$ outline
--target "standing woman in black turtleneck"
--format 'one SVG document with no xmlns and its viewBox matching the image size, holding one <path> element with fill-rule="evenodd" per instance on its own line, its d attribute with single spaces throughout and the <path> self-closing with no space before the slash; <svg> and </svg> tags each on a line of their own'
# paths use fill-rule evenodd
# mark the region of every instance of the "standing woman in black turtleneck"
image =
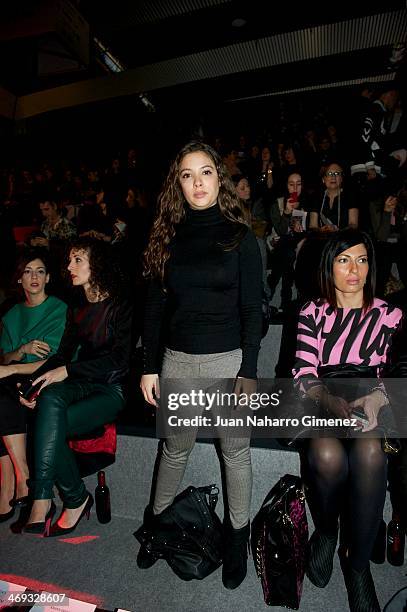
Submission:
<svg viewBox="0 0 407 612">
<path fill-rule="evenodd" d="M 209 146 L 200 142 L 191 142 L 180 151 L 171 167 L 159 200 L 159 209 L 145 255 L 145 274 L 151 280 L 146 307 L 144 338 L 145 359 L 141 387 L 146 401 L 155 405 L 159 394 L 159 371 L 162 378 L 177 378 L 236 379 L 235 393 L 254 386 L 262 329 L 261 299 L 262 295 L 262 263 L 256 239 L 248 227 L 235 188 L 219 155 Z M 249 437 L 233 438 L 227 436 L 219 439 L 225 466 L 230 521 L 223 565 L 223 583 L 228 588 L 237 588 L 246 575 L 247 547 L 252 479 Z M 159 514 L 172 503 L 183 476 L 189 454 L 195 443 L 197 430 L 191 427 L 186 433 L 171 436 L 166 439 L 159 467 L 155 496 L 149 525 L 159 524 Z M 158 558 L 142 547 L 138 557 L 138 567 L 149 568 Z M 165 352 L 160 364 L 160 338 L 164 338 Z"/>
</svg>

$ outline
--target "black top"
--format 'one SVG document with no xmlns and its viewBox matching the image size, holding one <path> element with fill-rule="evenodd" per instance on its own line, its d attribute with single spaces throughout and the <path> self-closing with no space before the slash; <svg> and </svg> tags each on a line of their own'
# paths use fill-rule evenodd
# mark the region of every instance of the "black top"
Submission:
<svg viewBox="0 0 407 612">
<path fill-rule="evenodd" d="M 131 306 L 126 302 L 118 303 L 108 298 L 102 301 L 94 303 L 86 302 L 78 307 L 68 309 L 65 330 L 56 354 L 49 359 L 35 373 L 36 377 L 49 370 L 65 365 L 69 378 L 82 379 L 112 384 L 120 382 L 128 372 L 130 356 L 131 328 Z M 76 360 L 71 362 L 79 348 Z"/>
<path fill-rule="evenodd" d="M 309 211 L 318 213 L 319 217 L 319 225 L 326 225 L 321 217 L 321 213 L 341 230 L 349 225 L 348 216 L 349 209 L 358 208 L 357 202 L 351 193 L 347 192 L 345 196 L 342 190 L 339 197 L 335 196 L 332 207 L 330 207 L 330 202 L 329 195 L 325 191 L 321 196 L 321 200 L 312 204 Z"/>
<path fill-rule="evenodd" d="M 249 228 L 235 249 L 227 251 L 225 247 L 242 227 L 225 219 L 217 205 L 205 210 L 187 209 L 185 219 L 177 228 L 175 237 L 170 246 L 170 257 L 166 269 L 164 290 L 159 280 L 151 280 L 147 298 L 144 333 L 144 373 L 159 373 L 161 329 L 164 333 L 163 343 L 170 349 L 192 354 L 207 354 L 230 351 L 242 347 L 243 356 L 239 375 L 255 379 L 262 329 L 262 263 L 256 239 Z"/>
</svg>

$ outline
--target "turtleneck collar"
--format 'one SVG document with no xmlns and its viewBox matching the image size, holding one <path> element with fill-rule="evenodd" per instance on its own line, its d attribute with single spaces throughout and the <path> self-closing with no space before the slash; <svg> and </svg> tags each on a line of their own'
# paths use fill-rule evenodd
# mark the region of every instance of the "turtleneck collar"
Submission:
<svg viewBox="0 0 407 612">
<path fill-rule="evenodd" d="M 220 210 L 219 204 L 217 202 L 216 204 L 208 208 L 201 210 L 197 209 L 193 209 L 187 204 L 185 205 L 186 217 L 186 222 L 189 224 L 210 225 L 216 223 L 220 221 L 224 221 L 224 218 Z"/>
</svg>

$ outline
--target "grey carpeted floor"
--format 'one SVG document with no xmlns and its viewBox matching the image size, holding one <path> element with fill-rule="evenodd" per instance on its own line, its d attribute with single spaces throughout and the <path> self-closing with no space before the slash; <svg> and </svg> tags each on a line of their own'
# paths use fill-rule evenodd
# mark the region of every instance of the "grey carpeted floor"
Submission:
<svg viewBox="0 0 407 612">
<path fill-rule="evenodd" d="M 154 612 L 164 610 L 168 612 L 204 612 L 257 611 L 264 608 L 260 583 L 256 577 L 253 564 L 250 557 L 248 576 L 240 588 L 234 591 L 226 591 L 221 584 L 221 569 L 202 582 L 183 582 L 174 575 L 164 561 L 159 561 L 153 568 L 143 571 L 138 569 L 135 562 L 138 545 L 132 534 L 137 525 L 134 520 L 114 517 L 109 525 L 100 525 L 93 513 L 89 522 L 82 522 L 75 533 L 66 542 L 55 538 L 46 539 L 35 536 L 14 534 L 10 532 L 8 523 L 0 525 L 0 580 L 6 580 L 38 589 L 50 589 L 55 592 L 64 592 L 79 599 L 96 603 L 101 607 L 112 610 L 119 607 L 136 612 Z M 339 565 L 336 560 L 333 578 L 325 589 L 316 589 L 305 579 L 301 610 L 305 612 L 343 612 L 348 609 L 345 591 Z M 386 564 L 373 567 L 380 600 L 383 606 L 394 592 L 407 585 L 404 568 L 396 568 Z M 81 540 L 85 536 L 91 536 L 87 539 Z"/>
<path fill-rule="evenodd" d="M 114 515 L 109 525 L 100 525 L 93 513 L 89 522 L 81 522 L 77 530 L 67 542 L 52 538 L 46 539 L 28 535 L 17 535 L 10 532 L 9 523 L 0 524 L 0 579 L 32 587 L 37 590 L 50 588 L 53 592 L 65 592 L 78 599 L 97 603 L 102 608 L 113 610 L 118 607 L 137 612 L 231 612 L 248 612 L 268 609 L 263 602 L 261 587 L 250 557 L 248 576 L 240 588 L 234 591 L 224 590 L 220 569 L 202 582 L 184 582 L 175 576 L 164 561 L 160 561 L 149 570 L 139 570 L 136 565 L 138 544 L 132 534 L 139 525 L 143 510 L 148 501 L 158 440 L 119 435 L 117 460 L 107 471 Z M 269 489 L 285 473 L 298 474 L 298 454 L 256 447 L 252 451 L 254 481 L 252 505 L 252 517 L 256 513 Z M 345 588 L 339 565 L 335 559 L 335 570 L 330 583 L 325 589 L 317 589 L 305 578 L 301 612 L 344 612 L 348 610 Z M 212 482 L 220 484 L 219 462 L 211 444 L 198 443 L 190 457 L 181 490 L 189 484 L 202 485 Z M 387 564 L 379 566 L 372 565 L 381 604 L 385 604 L 394 592 L 407 585 L 406 569 L 393 567 Z M 87 488 L 94 492 L 95 476 L 86 479 Z M 221 496 L 217 509 L 219 516 L 224 516 Z M 390 516 L 390 507 L 387 500 L 385 511 L 386 521 Z M 311 517 L 308 513 L 310 533 L 312 529 Z"/>
</svg>

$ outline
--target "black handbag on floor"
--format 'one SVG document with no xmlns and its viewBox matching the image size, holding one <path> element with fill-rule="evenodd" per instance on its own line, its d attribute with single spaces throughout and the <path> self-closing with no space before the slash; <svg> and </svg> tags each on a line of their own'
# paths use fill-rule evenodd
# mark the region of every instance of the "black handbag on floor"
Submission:
<svg viewBox="0 0 407 612">
<path fill-rule="evenodd" d="M 308 527 L 304 497 L 300 478 L 286 473 L 277 483 L 267 495 L 258 513 L 252 522 L 251 533 L 251 546 L 256 572 L 261 581 L 265 603 L 270 606 L 282 606 L 296 610 L 299 608 L 307 556 L 308 536 Z"/>
<path fill-rule="evenodd" d="M 160 514 L 153 529 L 149 529 L 143 526 L 135 533 L 137 540 L 151 553 L 165 559 L 176 575 L 183 580 L 188 581 L 194 579 L 201 580 L 217 569 L 222 564 L 223 530 L 222 524 L 214 509 L 218 500 L 219 490 L 216 484 L 197 488 L 191 486 L 178 495 L 170 506 Z"/>
</svg>

